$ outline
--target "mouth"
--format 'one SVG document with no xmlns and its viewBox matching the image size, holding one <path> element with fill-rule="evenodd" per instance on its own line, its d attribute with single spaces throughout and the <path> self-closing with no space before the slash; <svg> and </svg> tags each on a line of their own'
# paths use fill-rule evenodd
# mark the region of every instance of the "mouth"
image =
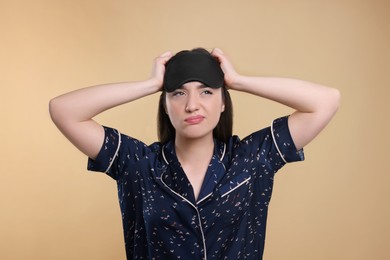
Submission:
<svg viewBox="0 0 390 260">
<path fill-rule="evenodd" d="M 204 119 L 204 116 L 198 115 L 194 116 L 191 116 L 186 118 L 184 121 L 189 124 L 197 124 L 201 123 Z"/>
</svg>

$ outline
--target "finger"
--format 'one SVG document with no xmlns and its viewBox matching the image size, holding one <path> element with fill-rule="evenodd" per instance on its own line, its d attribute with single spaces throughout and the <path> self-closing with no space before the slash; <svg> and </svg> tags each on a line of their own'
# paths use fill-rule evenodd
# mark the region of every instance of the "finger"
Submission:
<svg viewBox="0 0 390 260">
<path fill-rule="evenodd" d="M 223 59 L 224 54 L 222 50 L 218 48 L 214 48 L 211 53 L 211 55 L 219 59 L 219 60 L 222 59 Z"/>
<path fill-rule="evenodd" d="M 172 52 L 168 51 L 164 53 L 159 57 L 162 63 L 163 64 L 165 65 L 172 56 Z"/>
<path fill-rule="evenodd" d="M 222 50 L 221 49 L 216 47 L 216 49 L 215 47 L 212 51 L 212 53 L 217 53 L 224 54 Z"/>
<path fill-rule="evenodd" d="M 225 55 L 221 49 L 217 48 L 216 48 L 211 52 L 213 53 L 211 53 L 213 57 L 214 57 L 222 64 L 228 61 L 227 60 L 227 59 Z"/>
<path fill-rule="evenodd" d="M 164 52 L 164 53 L 159 56 L 161 57 L 171 57 L 172 56 L 172 52 L 171 51 L 168 51 Z"/>
</svg>

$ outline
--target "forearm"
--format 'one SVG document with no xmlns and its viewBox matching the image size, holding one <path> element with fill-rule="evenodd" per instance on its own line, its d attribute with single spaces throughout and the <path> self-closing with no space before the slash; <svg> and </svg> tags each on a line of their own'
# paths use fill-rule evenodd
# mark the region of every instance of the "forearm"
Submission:
<svg viewBox="0 0 390 260">
<path fill-rule="evenodd" d="M 314 139 L 329 122 L 337 111 L 339 105 L 340 95 L 339 90 L 306 81 L 285 78 L 267 77 L 256 77 L 238 76 L 236 80 L 231 85 L 232 89 L 249 93 L 277 102 L 290 107 L 296 110 L 289 118 L 289 129 L 297 149 L 301 149 Z"/>
<path fill-rule="evenodd" d="M 71 92 L 52 99 L 49 105 L 50 114 L 53 121 L 62 133 L 81 151 L 91 158 L 96 158 L 103 142 L 105 133 L 101 125 L 93 120 L 95 116 L 106 110 L 132 101 L 157 92 L 162 88 L 165 64 L 171 56 L 171 52 L 166 52 L 155 59 L 151 76 L 148 80 L 136 82 L 119 83 L 100 85 L 82 89 Z"/>
<path fill-rule="evenodd" d="M 290 107 L 296 110 L 289 118 L 289 129 L 294 142 L 297 149 L 302 148 L 317 136 L 320 132 L 329 122 L 337 111 L 340 100 L 340 94 L 338 90 L 320 85 L 318 84 L 300 80 L 286 78 L 272 77 L 257 77 L 243 76 L 237 73 L 227 57 L 220 49 L 216 48 L 212 53 L 220 62 L 225 75 L 225 82 L 228 88 L 253 94 L 282 104 Z"/>
<path fill-rule="evenodd" d="M 159 85 L 154 83 L 151 79 L 146 81 L 118 83 L 99 85 L 78 90 L 65 94 L 55 98 L 50 101 L 50 112 L 54 121 L 61 120 L 70 120 L 80 122 L 88 120 L 102 112 L 109 109 L 132 101 L 137 99 L 154 93 L 159 90 Z"/>
<path fill-rule="evenodd" d="M 151 80 L 141 82 L 121 83 L 100 85 L 78 90 L 62 95 L 51 100 L 49 105 L 50 113 L 53 121 L 62 133 L 81 151 L 91 158 L 96 158 L 102 144 L 104 137 L 104 131 L 100 124 L 96 123 L 93 119 L 93 117 L 106 110 L 111 108 L 137 99 L 150 94 L 155 93 L 158 89 L 158 85 L 153 84 Z"/>
<path fill-rule="evenodd" d="M 260 77 L 238 76 L 234 82 L 230 86 L 232 89 L 249 93 L 277 102 L 290 107 L 300 112 L 310 113 L 315 112 L 326 111 L 331 112 L 337 109 L 338 103 L 338 98 L 339 94 L 337 90 L 332 88 L 326 87 L 319 84 L 309 82 L 295 79 L 275 77 Z"/>
</svg>

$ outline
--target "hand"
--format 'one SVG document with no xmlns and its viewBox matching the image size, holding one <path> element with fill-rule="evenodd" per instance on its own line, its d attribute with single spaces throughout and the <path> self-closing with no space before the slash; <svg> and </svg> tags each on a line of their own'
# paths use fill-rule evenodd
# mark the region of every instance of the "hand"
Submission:
<svg viewBox="0 0 390 260">
<path fill-rule="evenodd" d="M 220 65 L 224 73 L 224 78 L 227 89 L 228 88 L 234 89 L 234 85 L 236 84 L 240 75 L 238 74 L 229 60 L 220 48 L 215 48 L 211 53 L 211 55 L 218 59 L 220 63 Z"/>
<path fill-rule="evenodd" d="M 158 90 L 161 90 L 163 85 L 165 70 L 165 65 L 169 60 L 172 56 L 172 53 L 169 51 L 167 51 L 154 59 L 153 67 L 150 79 L 154 81 L 157 85 L 158 86 Z"/>
</svg>

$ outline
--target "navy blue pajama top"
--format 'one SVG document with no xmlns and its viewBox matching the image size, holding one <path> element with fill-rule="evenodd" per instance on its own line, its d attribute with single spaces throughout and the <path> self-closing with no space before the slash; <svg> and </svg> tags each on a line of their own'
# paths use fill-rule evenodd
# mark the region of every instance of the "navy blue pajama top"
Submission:
<svg viewBox="0 0 390 260">
<path fill-rule="evenodd" d="M 117 181 L 118 195 L 122 216 L 127 259 L 182 259 L 186 260 L 209 259 L 262 259 L 264 245 L 268 204 L 271 198 L 274 175 L 287 162 L 304 160 L 303 151 L 296 150 L 288 128 L 288 116 L 274 120 L 271 126 L 254 133 L 241 140 L 235 135 L 226 143 L 215 140 L 215 150 L 207 171 L 198 199 L 195 199 L 192 187 L 177 159 L 173 141 L 163 145 L 157 142 L 148 146 L 138 140 L 122 134 L 111 128 L 105 127 L 105 141 L 97 158 L 88 162 L 88 170 L 104 172 Z"/>
</svg>

